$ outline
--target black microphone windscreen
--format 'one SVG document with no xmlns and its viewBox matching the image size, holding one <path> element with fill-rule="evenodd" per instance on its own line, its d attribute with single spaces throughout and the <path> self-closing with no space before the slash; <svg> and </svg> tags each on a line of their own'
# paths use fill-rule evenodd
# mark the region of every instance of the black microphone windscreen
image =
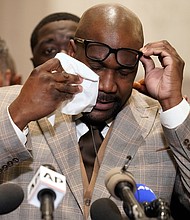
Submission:
<svg viewBox="0 0 190 220">
<path fill-rule="evenodd" d="M 24 194 L 23 190 L 19 185 L 12 183 L 5 183 L 1 185 L 0 186 L 0 215 L 3 215 L 11 212 L 15 210 L 22 202 L 24 198 Z"/>
<path fill-rule="evenodd" d="M 90 215 L 92 219 L 93 220 L 106 220 L 104 219 L 111 220 L 122 220 L 122 217 L 120 211 L 116 205 L 111 199 L 107 198 L 102 198 L 97 200 L 93 203 L 92 204 L 90 210 Z"/>
</svg>

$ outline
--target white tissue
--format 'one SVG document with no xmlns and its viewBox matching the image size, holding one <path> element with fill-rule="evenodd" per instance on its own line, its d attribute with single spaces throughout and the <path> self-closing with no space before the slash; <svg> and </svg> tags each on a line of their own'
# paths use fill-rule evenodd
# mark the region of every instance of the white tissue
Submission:
<svg viewBox="0 0 190 220">
<path fill-rule="evenodd" d="M 76 115 L 82 112 L 89 112 L 92 110 L 93 106 L 95 106 L 98 94 L 99 76 L 83 63 L 64 53 L 57 53 L 55 57 L 59 59 L 64 70 L 68 73 L 72 74 L 79 75 L 83 78 L 83 82 L 81 84 L 82 88 L 83 86 L 83 90 L 81 93 L 77 93 L 73 98 L 72 100 L 67 100 L 63 102 L 62 109 L 62 113 L 68 114 L 71 115 Z"/>
</svg>

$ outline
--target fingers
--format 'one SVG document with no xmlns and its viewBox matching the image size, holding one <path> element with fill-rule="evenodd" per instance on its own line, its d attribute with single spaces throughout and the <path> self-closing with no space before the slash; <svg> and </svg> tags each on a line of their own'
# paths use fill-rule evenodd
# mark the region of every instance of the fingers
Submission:
<svg viewBox="0 0 190 220">
<path fill-rule="evenodd" d="M 157 55 L 163 52 L 167 52 L 168 50 L 168 53 L 173 51 L 173 53 L 176 53 L 175 49 L 170 45 L 168 41 L 164 40 L 162 41 L 160 41 L 146 44 L 142 49 L 141 47 L 141 50 L 145 56 Z"/>
<path fill-rule="evenodd" d="M 144 79 L 140 79 L 140 80 L 134 82 L 133 87 L 134 88 L 138 89 L 139 88 L 143 85 L 144 87 L 145 83 Z"/>
<path fill-rule="evenodd" d="M 152 70 L 154 67 L 153 60 L 150 59 L 150 56 L 157 56 L 159 60 L 162 67 L 164 68 L 168 67 L 172 67 L 171 64 L 176 66 L 174 67 L 177 67 L 179 64 L 182 69 L 184 65 L 184 62 L 180 56 L 178 54 L 174 48 L 170 45 L 168 41 L 164 40 L 162 41 L 155 42 L 153 43 L 149 43 L 144 46 L 141 50 L 143 52 L 143 56 L 141 59 L 141 61 L 148 72 Z"/>
<path fill-rule="evenodd" d="M 144 55 L 140 58 L 140 60 L 145 70 L 145 74 L 149 72 L 155 68 L 155 64 L 152 58 Z"/>
<path fill-rule="evenodd" d="M 164 110 L 171 108 L 178 104 L 181 101 L 182 97 L 181 91 L 183 75 L 184 62 L 181 58 L 176 51 L 167 41 L 163 40 L 164 41 L 160 41 L 146 44 L 141 50 L 143 52 L 143 56 L 140 59 L 144 67 L 145 71 L 145 87 L 150 95 L 152 97 L 158 100 Z M 139 91 L 145 93 L 143 89 L 143 85 L 136 85 Z"/>
<path fill-rule="evenodd" d="M 82 91 L 82 87 L 78 84 L 81 84 L 83 80 L 80 76 L 72 74 L 66 73 L 62 67 L 60 61 L 56 58 L 52 58 L 54 59 L 49 60 L 43 64 L 34 69 L 31 74 L 31 78 L 36 79 L 34 78 L 38 78 L 38 84 L 43 85 L 49 86 L 49 88 L 54 89 L 60 92 L 67 94 L 67 93 L 72 94 L 74 94 Z"/>
<path fill-rule="evenodd" d="M 80 85 L 83 81 L 82 78 L 77 75 L 66 73 L 63 69 L 60 62 L 57 58 L 54 58 L 50 60 L 39 66 L 32 71 L 31 75 L 27 81 L 27 87 L 33 88 L 31 86 L 32 84 L 36 93 L 37 89 L 43 97 L 44 95 L 44 90 L 45 92 L 45 96 L 49 96 L 51 100 L 58 101 L 63 101 L 69 98 L 72 98 L 73 95 L 77 93 L 82 92 L 82 86 Z"/>
<path fill-rule="evenodd" d="M 53 72 L 52 75 L 53 79 L 57 82 L 68 83 L 77 84 L 81 84 L 83 80 L 82 77 L 81 77 L 78 75 L 68 73 L 64 71 L 60 71 L 62 72 Z"/>
<path fill-rule="evenodd" d="M 16 123 L 18 127 L 22 129 L 28 122 L 36 120 L 48 115 L 57 109 L 64 100 L 70 99 L 77 93 L 83 90 L 80 84 L 82 82 L 82 78 L 77 75 L 71 74 L 64 72 L 59 60 L 54 58 L 50 60 L 35 68 L 30 75 L 24 84 L 19 95 L 9 108 L 12 119 Z M 32 110 L 35 109 L 35 111 Z"/>
<path fill-rule="evenodd" d="M 62 93 L 69 94 L 75 94 L 81 92 L 82 92 L 82 86 L 80 85 L 75 85 L 63 83 L 56 83 L 55 85 L 55 89 L 60 92 Z"/>
<path fill-rule="evenodd" d="M 42 75 L 41 75 L 40 79 L 41 77 L 40 81 L 48 85 L 49 84 L 51 88 L 56 90 L 61 93 L 65 95 L 68 94 L 75 94 L 81 92 L 82 92 L 82 87 L 80 84 L 82 83 L 83 79 L 77 75 L 67 73 L 63 71 L 61 72 L 57 72 L 49 73 Z"/>
<path fill-rule="evenodd" d="M 65 99 L 69 99 L 73 97 L 71 96 L 77 93 L 82 92 L 82 86 L 79 84 L 82 83 L 82 78 L 77 75 L 71 74 L 69 74 L 65 72 L 56 72 L 51 75 L 53 75 L 52 77 L 54 81 L 54 89 L 58 91 L 59 96 L 63 97 L 62 100 L 63 102 Z"/>
<path fill-rule="evenodd" d="M 38 69 L 42 70 L 46 70 L 48 72 L 60 72 L 64 71 L 59 60 L 57 58 L 53 58 L 47 61 L 41 65 L 35 68 L 38 70 Z"/>
<path fill-rule="evenodd" d="M 48 78 L 47 73 L 51 74 L 48 76 L 51 77 L 55 82 L 70 83 L 75 84 L 79 84 L 82 82 L 82 78 L 80 76 L 72 74 L 66 73 L 60 63 L 59 59 L 55 58 L 49 60 L 43 64 L 37 67 L 32 71 L 32 75 L 36 75 L 35 74 L 39 75 L 39 73 L 43 75 L 44 73 L 44 80 L 46 77 Z M 47 80 L 48 81 L 49 79 L 47 79 Z"/>
<path fill-rule="evenodd" d="M 145 81 L 146 80 L 142 79 L 138 81 L 135 81 L 133 84 L 133 88 L 140 92 L 141 93 L 145 95 L 150 96 L 150 93 L 149 95 L 148 91 L 146 87 Z"/>
</svg>

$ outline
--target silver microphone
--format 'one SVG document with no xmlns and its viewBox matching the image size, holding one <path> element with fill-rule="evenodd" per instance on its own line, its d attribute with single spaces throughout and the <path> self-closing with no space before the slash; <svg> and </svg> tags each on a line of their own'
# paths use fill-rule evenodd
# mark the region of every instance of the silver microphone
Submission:
<svg viewBox="0 0 190 220">
<path fill-rule="evenodd" d="M 118 200 L 124 201 L 123 202 L 123 207 L 126 214 L 130 219 L 136 219 L 134 220 L 143 219 L 147 219 L 143 209 L 134 196 L 134 194 L 136 190 L 136 184 L 132 174 L 124 169 L 118 168 L 114 168 L 108 172 L 105 179 L 105 185 L 111 195 Z"/>
</svg>

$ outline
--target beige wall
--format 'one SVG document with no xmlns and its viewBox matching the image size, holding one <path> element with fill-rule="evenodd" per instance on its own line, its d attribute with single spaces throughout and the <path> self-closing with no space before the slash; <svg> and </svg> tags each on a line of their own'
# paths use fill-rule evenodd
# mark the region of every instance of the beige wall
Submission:
<svg viewBox="0 0 190 220">
<path fill-rule="evenodd" d="M 87 8 L 95 4 L 100 3 L 110 2 L 112 1 L 100 0 L 34 0 L 0 0 L 0 36 L 5 39 L 16 62 L 18 72 L 23 75 L 23 80 L 24 82 L 32 69 L 32 65 L 30 61 L 31 54 L 29 42 L 31 33 L 34 27 L 41 18 L 52 12 L 65 11 L 74 13 L 80 16 Z M 140 18 L 144 26 L 145 39 L 145 43 L 162 39 L 166 39 L 171 43 L 186 62 L 184 77 L 184 93 L 190 97 L 190 90 L 189 86 L 190 82 L 190 61 L 189 63 L 190 55 L 190 17 L 189 13 L 190 5 L 190 1 L 184 0 L 158 0 L 160 1 L 152 0 L 118 0 L 114 2 L 121 3 L 134 11 Z M 138 77 L 143 76 L 143 71 L 140 66 Z"/>
</svg>

